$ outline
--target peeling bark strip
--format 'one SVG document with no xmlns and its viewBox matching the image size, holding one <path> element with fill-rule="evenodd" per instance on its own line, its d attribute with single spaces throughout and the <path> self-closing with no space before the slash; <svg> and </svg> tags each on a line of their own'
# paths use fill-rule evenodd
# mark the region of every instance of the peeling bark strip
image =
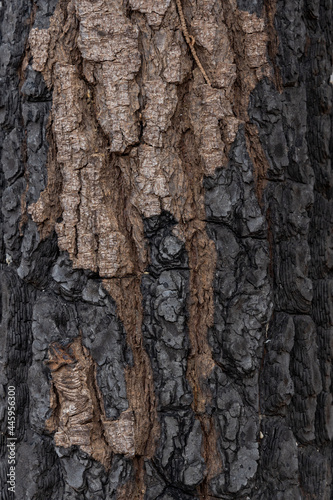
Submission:
<svg viewBox="0 0 333 500">
<path fill-rule="evenodd" d="M 176 5 L 168 0 L 160 2 L 129 0 L 129 14 L 120 0 L 107 1 L 70 0 L 59 2 L 48 29 L 33 29 L 29 37 L 34 69 L 43 73 L 47 85 L 53 88 L 53 104 L 51 118 L 52 140 L 47 187 L 29 211 L 44 237 L 55 227 L 59 248 L 68 252 L 75 268 L 89 269 L 100 273 L 106 289 L 115 300 L 133 355 L 133 367 L 127 370 L 127 394 L 135 420 L 134 437 L 135 454 L 152 457 L 158 432 L 156 406 L 150 362 L 142 344 L 142 313 L 140 279 L 148 263 L 141 219 L 169 211 L 179 223 L 173 231 L 185 243 L 189 258 L 190 276 L 190 316 L 188 324 L 191 350 L 187 373 L 194 395 L 193 407 L 201 423 L 204 436 L 203 451 L 210 479 L 221 466 L 214 438 L 215 432 L 213 421 L 203 414 L 210 397 L 204 385 L 215 365 L 207 338 L 207 328 L 213 324 L 213 281 L 216 258 L 215 245 L 206 234 L 203 178 L 214 174 L 217 167 L 226 166 L 228 155 L 240 125 L 245 124 L 245 132 L 256 170 L 258 193 L 261 189 L 266 163 L 256 130 L 249 122 L 247 111 L 250 93 L 262 77 L 273 77 L 266 57 L 268 36 L 263 18 L 238 9 L 235 0 L 224 0 L 223 6 L 213 8 L 210 1 L 202 0 L 184 12 L 189 33 L 183 28 L 185 38 L 195 37 L 198 53 L 210 76 L 212 86 L 206 85 L 198 68 L 192 70 L 187 46 L 181 34 Z M 54 384 L 65 403 L 67 395 L 62 377 L 79 377 L 73 387 L 79 396 L 82 374 L 92 369 L 87 353 L 83 349 L 75 355 L 76 363 L 62 366 L 54 372 Z M 92 431 L 88 425 L 81 446 L 104 463 L 109 443 L 95 448 L 87 443 Z M 56 442 L 72 444 L 61 431 L 56 431 Z M 91 392 L 86 401 L 94 415 L 93 396 Z M 86 426 L 86 416 L 83 412 L 79 426 Z M 169 30 L 170 23 L 178 29 Z"/>
<path fill-rule="evenodd" d="M 56 446 L 62 446 L 66 448 L 76 445 L 104 465 L 107 470 L 110 466 L 111 453 L 120 453 L 132 458 L 135 454 L 134 431 L 134 416 L 132 410 L 123 411 L 118 420 L 110 421 L 106 419 L 103 403 L 96 381 L 96 375 L 94 363 L 88 351 L 81 343 L 81 338 L 77 338 L 65 347 L 55 343 L 49 347 L 49 359 L 47 363 L 51 369 L 52 380 L 50 404 L 53 414 L 46 423 L 47 430 L 55 433 L 54 438 Z"/>
</svg>

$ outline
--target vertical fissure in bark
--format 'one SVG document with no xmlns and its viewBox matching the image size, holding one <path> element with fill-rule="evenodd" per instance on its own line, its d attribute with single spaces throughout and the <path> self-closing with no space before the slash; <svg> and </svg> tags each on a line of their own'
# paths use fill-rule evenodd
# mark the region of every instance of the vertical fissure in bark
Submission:
<svg viewBox="0 0 333 500">
<path fill-rule="evenodd" d="M 179 122 L 179 130 L 185 129 L 181 136 L 180 147 L 182 161 L 189 181 L 190 202 L 193 213 L 193 219 L 182 224 L 182 230 L 185 236 L 185 246 L 188 257 L 190 275 L 189 292 L 189 305 L 188 331 L 190 342 L 190 352 L 187 362 L 187 378 L 190 383 L 193 395 L 193 410 L 200 423 L 203 435 L 202 452 L 207 472 L 204 480 L 199 487 L 199 494 L 204 495 L 208 494 L 208 481 L 221 469 L 221 461 L 215 437 L 215 426 L 210 416 L 206 414 L 207 405 L 211 398 L 208 387 L 205 383 L 215 366 L 207 336 L 208 328 L 213 325 L 214 312 L 213 291 L 212 285 L 216 263 L 216 251 L 214 243 L 208 236 L 206 230 L 203 182 L 204 172 L 196 146 L 192 130 L 186 129 L 186 123 L 189 118 L 186 111 L 189 96 L 186 92 L 178 111 L 175 116 L 175 123 Z"/>
<path fill-rule="evenodd" d="M 153 388 L 153 378 L 149 358 L 143 346 L 141 329 L 142 327 L 142 299 L 140 287 L 140 280 L 136 277 L 108 280 L 104 280 L 104 286 L 111 296 L 116 301 L 118 313 L 127 334 L 127 340 L 133 355 L 133 366 L 126 369 L 127 396 L 129 404 L 134 413 L 135 424 L 135 446 L 136 454 L 145 456 L 149 458 L 153 456 L 158 429 L 156 410 L 155 396 Z"/>
<path fill-rule="evenodd" d="M 279 41 L 277 32 L 275 28 L 276 4 L 276 0 L 270 0 L 265 2 L 264 3 L 264 10 L 266 22 L 268 38 L 267 48 L 270 62 L 274 69 L 274 77 L 273 81 L 276 89 L 281 93 L 283 89 L 283 85 L 280 67 L 277 63 L 277 56 L 279 49 Z"/>
</svg>

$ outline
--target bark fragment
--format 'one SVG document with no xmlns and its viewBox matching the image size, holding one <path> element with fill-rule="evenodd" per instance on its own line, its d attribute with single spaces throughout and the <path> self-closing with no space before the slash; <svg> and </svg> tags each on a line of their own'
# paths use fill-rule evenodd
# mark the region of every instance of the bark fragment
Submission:
<svg viewBox="0 0 333 500">
<path fill-rule="evenodd" d="M 51 344 L 49 351 L 49 358 L 47 362 L 52 374 L 52 381 L 50 403 L 53 414 L 46 423 L 46 427 L 49 432 L 55 432 L 54 437 L 56 446 L 68 448 L 74 445 L 78 446 L 84 451 L 103 464 L 107 469 L 110 467 L 111 453 L 120 454 L 130 457 L 135 456 L 134 431 L 134 417 L 131 409 L 121 413 L 119 419 L 114 421 L 107 421 L 102 400 L 96 381 L 96 375 L 94 363 L 88 351 L 82 344 L 81 337 L 77 339 L 65 346 L 55 343 Z"/>
</svg>

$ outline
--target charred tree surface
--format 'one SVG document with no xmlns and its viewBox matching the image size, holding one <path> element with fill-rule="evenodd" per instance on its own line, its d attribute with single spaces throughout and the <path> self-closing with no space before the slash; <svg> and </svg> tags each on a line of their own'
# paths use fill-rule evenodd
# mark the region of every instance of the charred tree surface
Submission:
<svg viewBox="0 0 333 500">
<path fill-rule="evenodd" d="M 332 460 L 333 414 L 332 388 L 333 266 L 332 227 L 332 0 L 35 0 L 1 1 L 1 232 L 1 470 L 4 499 L 149 500 L 226 499 L 332 499 Z M 13 385 L 16 391 L 15 424 L 15 496 L 10 488 L 8 456 L 8 391 Z"/>
</svg>

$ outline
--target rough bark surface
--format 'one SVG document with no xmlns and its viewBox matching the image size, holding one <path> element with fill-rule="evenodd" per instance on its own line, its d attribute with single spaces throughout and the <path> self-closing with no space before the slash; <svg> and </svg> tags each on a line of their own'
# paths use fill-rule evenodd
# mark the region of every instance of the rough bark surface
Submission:
<svg viewBox="0 0 333 500">
<path fill-rule="evenodd" d="M 1 141 L 1 313 L 0 317 L 1 409 L 1 481 L 4 500 L 15 498 L 8 490 L 6 397 L 8 385 L 17 387 L 16 499 L 182 500 L 197 499 L 331 499 L 333 494 L 332 463 L 333 413 L 332 388 L 333 323 L 332 154 L 332 0 L 35 0 L 1 1 L 0 135 Z"/>
</svg>

